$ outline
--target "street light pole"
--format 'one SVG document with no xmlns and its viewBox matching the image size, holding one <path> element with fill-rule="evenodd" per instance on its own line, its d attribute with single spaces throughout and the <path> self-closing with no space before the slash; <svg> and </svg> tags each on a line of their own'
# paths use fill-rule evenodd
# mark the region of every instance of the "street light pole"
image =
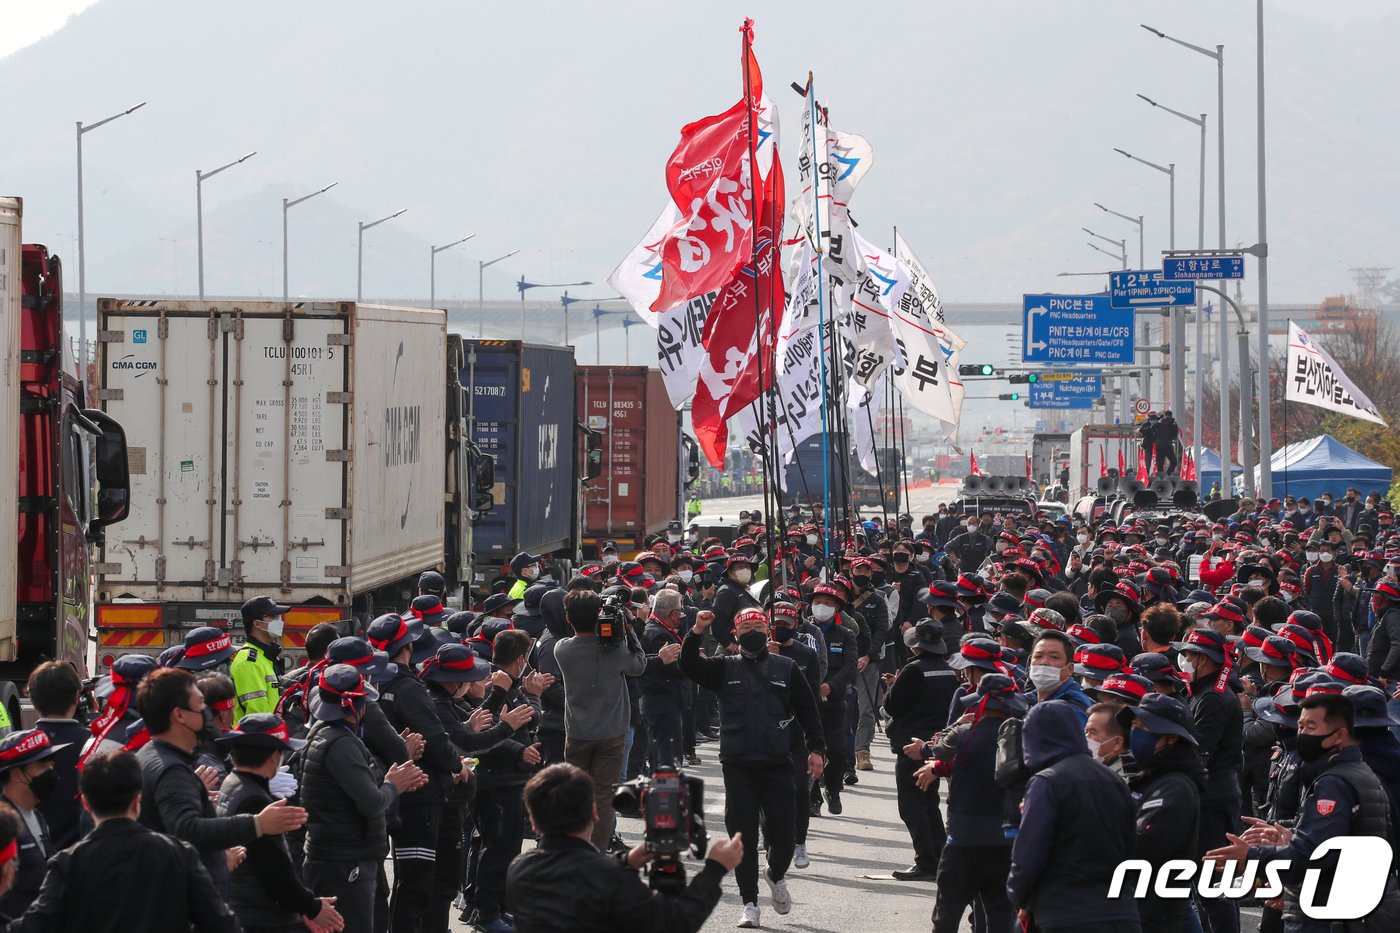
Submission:
<svg viewBox="0 0 1400 933">
<path fill-rule="evenodd" d="M 288 269 L 288 212 L 290 208 L 326 192 L 336 186 L 339 182 L 333 182 L 313 193 L 291 200 L 283 197 L 282 226 L 282 268 L 283 302 L 289 301 Z"/>
<path fill-rule="evenodd" d="M 520 250 L 513 250 L 506 254 L 490 261 L 479 261 L 478 314 L 479 318 L 478 339 L 484 337 L 484 269 L 490 266 L 516 255 Z"/>
<path fill-rule="evenodd" d="M 358 222 L 357 269 L 357 303 L 362 301 L 363 240 L 363 235 L 366 230 L 395 218 L 406 212 L 406 208 L 397 211 L 392 214 L 375 221 L 367 223 L 362 221 Z"/>
<path fill-rule="evenodd" d="M 1259 244 L 1257 253 L 1259 278 L 1257 336 L 1258 374 L 1260 496 L 1267 500 L 1271 494 L 1271 456 L 1272 450 L 1269 367 L 1269 315 L 1267 270 L 1265 106 L 1264 53 L 1264 17 L 1263 0 L 1257 0 L 1257 150 L 1258 230 Z"/>
<path fill-rule="evenodd" d="M 1167 341 L 1171 347 L 1168 375 L 1171 388 L 1163 394 L 1169 398 L 1171 405 L 1178 408 L 1183 404 L 1185 387 L 1183 358 L 1185 341 L 1184 318 L 1182 314 L 1168 307 L 1163 313 L 1170 321 L 1170 337 Z M 1114 151 L 1132 160 L 1169 176 L 1169 249 L 1175 250 L 1175 164 L 1161 165 L 1131 154 L 1115 146 Z"/>
<path fill-rule="evenodd" d="M 570 287 L 594 284 L 590 281 L 585 281 L 569 283 L 556 283 L 552 284 L 542 283 L 527 283 L 522 275 L 516 286 L 520 293 L 521 302 L 520 319 L 521 335 L 520 340 L 524 342 L 526 334 L 525 294 L 528 289 L 539 287 Z"/>
<path fill-rule="evenodd" d="M 1110 256 L 1121 261 L 1123 271 L 1128 268 L 1127 261 L 1126 240 L 1116 240 L 1097 233 L 1085 227 L 1080 227 L 1083 231 L 1098 239 L 1119 247 L 1120 254 L 1109 253 L 1091 243 L 1089 245 Z"/>
<path fill-rule="evenodd" d="M 474 238 L 475 234 L 471 234 L 458 240 L 443 246 L 430 246 L 430 308 L 436 308 L 435 293 L 435 262 L 437 253 L 445 250 Z"/>
<path fill-rule="evenodd" d="M 196 169 L 197 185 L 197 230 L 198 252 L 198 288 L 199 300 L 203 301 L 205 296 L 204 281 L 203 243 L 202 224 L 202 185 L 203 181 L 247 160 L 258 153 L 253 151 L 237 159 L 208 172 Z"/>
<path fill-rule="evenodd" d="M 1137 225 L 1139 232 L 1139 268 L 1143 268 L 1145 260 L 1144 241 L 1144 219 L 1142 214 L 1135 217 L 1112 210 L 1097 202 L 1093 202 L 1094 206 L 1105 212 Z"/>
<path fill-rule="evenodd" d="M 78 229 L 77 249 L 78 255 L 79 305 L 79 344 L 83 358 L 80 362 L 80 367 L 86 367 L 86 342 L 85 267 L 83 157 L 82 138 L 84 134 L 131 113 L 145 106 L 147 102 L 143 101 L 122 112 L 94 123 L 85 125 L 81 120 L 76 123 Z"/>
</svg>

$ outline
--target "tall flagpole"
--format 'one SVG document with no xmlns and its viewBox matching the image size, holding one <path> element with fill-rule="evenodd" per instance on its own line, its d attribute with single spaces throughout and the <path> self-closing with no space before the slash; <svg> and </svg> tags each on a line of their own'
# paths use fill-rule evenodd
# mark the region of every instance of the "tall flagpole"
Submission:
<svg viewBox="0 0 1400 933">
<path fill-rule="evenodd" d="M 812 167 L 813 215 L 816 235 L 815 252 L 817 267 L 814 286 L 817 292 L 819 308 L 819 346 L 821 381 L 821 411 L 823 442 L 822 451 L 823 475 L 823 566 L 829 568 L 831 528 L 830 507 L 830 437 L 828 425 L 828 408 L 827 387 L 828 379 L 827 356 L 827 340 L 824 265 L 824 253 L 820 220 L 820 194 L 819 187 L 822 167 L 818 162 L 816 136 L 818 125 L 813 73 L 809 71 L 806 94 L 808 104 Z"/>
</svg>

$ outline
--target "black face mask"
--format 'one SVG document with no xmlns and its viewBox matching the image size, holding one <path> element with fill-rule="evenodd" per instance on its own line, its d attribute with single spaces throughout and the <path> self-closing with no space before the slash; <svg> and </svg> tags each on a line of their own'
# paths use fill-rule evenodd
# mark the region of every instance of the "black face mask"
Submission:
<svg viewBox="0 0 1400 933">
<path fill-rule="evenodd" d="M 739 645 L 741 649 L 751 655 L 757 655 L 767 650 L 768 634 L 758 630 L 750 630 L 740 634 L 737 639 Z"/>
<path fill-rule="evenodd" d="M 882 571 L 877 572 L 873 572 L 871 578 L 872 585 L 877 587 L 883 585 L 886 580 L 886 573 Z"/>
<path fill-rule="evenodd" d="M 871 584 L 871 576 L 853 576 L 852 580 L 859 588 L 863 589 L 868 588 Z"/>
<path fill-rule="evenodd" d="M 30 789 L 37 800 L 42 801 L 49 797 L 56 788 L 58 781 L 58 773 L 52 768 L 29 778 Z"/>
<path fill-rule="evenodd" d="M 1333 750 L 1324 749 L 1322 742 L 1336 733 L 1336 729 L 1332 732 L 1324 734 L 1298 734 L 1296 741 L 1296 749 L 1301 760 L 1305 762 L 1311 762 L 1320 758 L 1326 753 Z"/>
</svg>

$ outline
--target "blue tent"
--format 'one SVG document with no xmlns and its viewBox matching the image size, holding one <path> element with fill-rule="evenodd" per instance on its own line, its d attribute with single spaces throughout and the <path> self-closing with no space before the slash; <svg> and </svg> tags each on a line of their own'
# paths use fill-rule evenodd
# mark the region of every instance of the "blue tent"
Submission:
<svg viewBox="0 0 1400 933">
<path fill-rule="evenodd" d="M 1207 447 L 1202 447 L 1199 455 L 1196 459 L 1196 467 L 1198 480 L 1202 485 L 1202 489 L 1209 489 L 1212 482 L 1218 482 L 1221 466 L 1220 454 L 1214 449 Z M 1231 476 L 1235 477 L 1243 473 L 1243 468 L 1239 464 L 1231 463 Z M 1186 451 L 1190 453 L 1194 449 L 1187 446 Z"/>
<path fill-rule="evenodd" d="M 1392 469 L 1372 461 L 1328 435 L 1320 435 L 1276 450 L 1271 459 L 1273 494 L 1278 496 L 1286 495 L 1315 497 L 1323 492 L 1329 492 L 1339 498 L 1348 486 L 1355 486 L 1363 492 L 1378 491 L 1384 496 L 1392 482 Z M 1256 489 L 1260 480 L 1257 466 L 1254 475 Z"/>
</svg>

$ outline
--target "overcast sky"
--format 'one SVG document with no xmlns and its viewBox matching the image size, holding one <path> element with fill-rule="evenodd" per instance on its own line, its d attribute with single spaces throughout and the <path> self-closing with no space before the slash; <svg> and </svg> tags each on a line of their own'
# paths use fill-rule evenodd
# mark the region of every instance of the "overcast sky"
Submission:
<svg viewBox="0 0 1400 933">
<path fill-rule="evenodd" d="M 475 298 L 477 261 L 522 249 L 483 277 L 487 297 L 512 295 L 511 280 L 600 282 L 651 221 L 665 196 L 661 170 L 682 123 L 726 108 L 739 94 L 737 26 L 747 11 L 757 18 L 758 54 L 783 117 L 785 159 L 790 163 L 799 138 L 799 101 L 785 86 L 813 69 L 836 126 L 869 137 L 876 164 L 852 203 L 856 215 L 878 242 L 897 224 L 952 301 L 1015 301 L 1022 292 L 1059 290 L 1055 272 L 1105 269 L 1114 263 L 1088 248 L 1081 226 L 1127 241 L 1132 266 L 1137 264 L 1136 229 L 1093 208 L 1092 201 L 1146 218 L 1146 266 L 1167 246 L 1167 179 L 1111 153 L 1114 145 L 1176 168 L 1177 246 L 1195 245 L 1198 139 L 1193 128 L 1134 99 L 1137 90 L 1190 113 L 1210 111 L 1206 243 L 1215 246 L 1215 77 L 1212 63 L 1137 29 L 1144 21 L 1199 44 L 1227 46 L 1227 166 L 1229 243 L 1255 241 L 1254 4 L 1245 0 L 1000 0 L 961 2 L 769 5 L 733 2 L 491 5 L 422 0 L 393 13 L 366 0 L 191 5 L 181 0 L 0 0 L 0 83 L 13 91 L 0 101 L 0 187 L 26 198 L 27 237 L 73 252 L 73 119 L 96 120 L 144 98 L 146 110 L 87 139 L 88 291 L 194 291 L 193 173 L 257 148 L 257 158 L 205 186 L 206 264 L 211 293 L 280 294 L 281 200 L 339 180 L 338 188 L 293 214 L 294 294 L 354 294 L 356 224 L 406 206 L 407 215 L 366 235 L 366 294 L 387 297 L 427 295 L 426 247 L 475 232 L 477 240 L 439 258 L 439 295 Z M 1274 301 L 1305 303 L 1350 290 L 1352 265 L 1400 266 L 1400 179 L 1393 158 L 1400 106 L 1391 91 L 1400 54 L 1400 0 L 1269 0 L 1268 40 L 1271 291 Z"/>
</svg>

